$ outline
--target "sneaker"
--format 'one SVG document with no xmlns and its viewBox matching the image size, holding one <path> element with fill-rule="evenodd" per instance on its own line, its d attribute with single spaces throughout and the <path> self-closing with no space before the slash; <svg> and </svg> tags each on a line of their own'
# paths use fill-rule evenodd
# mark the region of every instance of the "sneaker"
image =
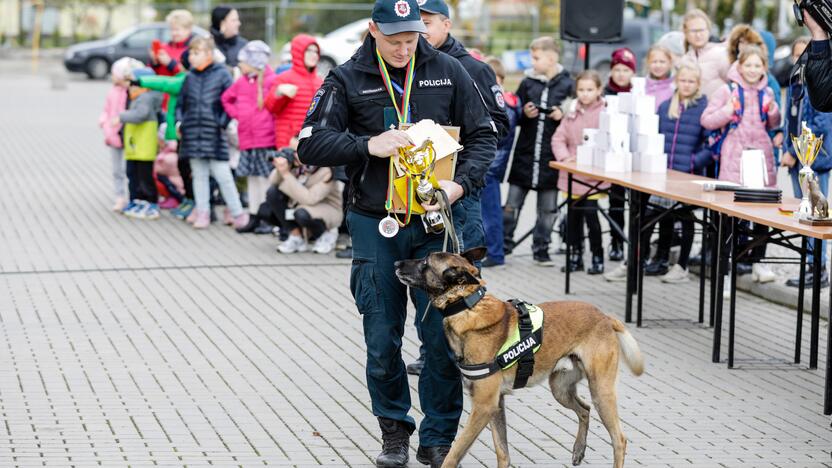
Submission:
<svg viewBox="0 0 832 468">
<path fill-rule="evenodd" d="M 134 201 L 128 201 L 125 206 L 122 208 L 121 213 L 125 215 L 125 216 L 129 216 L 128 212 L 135 210 L 137 207 L 137 203 Z"/>
<path fill-rule="evenodd" d="M 417 360 L 409 364 L 407 364 L 406 369 L 407 374 L 419 376 L 421 372 L 424 367 L 424 357 L 420 356 Z"/>
<path fill-rule="evenodd" d="M 336 251 L 342 251 L 346 249 L 351 247 L 351 238 L 349 234 L 345 233 L 339 233 L 336 241 L 335 248 Z"/>
<path fill-rule="evenodd" d="M 189 218 L 193 217 L 193 225 L 194 229 L 204 229 L 208 227 L 211 223 L 210 214 L 208 211 L 202 211 L 194 210 Z"/>
<path fill-rule="evenodd" d="M 159 205 L 154 203 L 149 203 L 145 206 L 143 219 L 156 220 L 160 218 L 160 212 Z"/>
<path fill-rule="evenodd" d="M 547 250 L 542 250 L 533 254 L 533 259 L 535 263 L 539 266 L 544 267 L 553 267 L 554 263 L 551 259 Z"/>
<path fill-rule="evenodd" d="M 248 225 L 250 219 L 250 215 L 247 211 L 243 211 L 242 213 L 236 216 L 232 217 L 232 220 L 231 224 L 235 229 L 239 229 L 244 227 Z M 231 216 L 229 210 L 229 216 Z"/>
<path fill-rule="evenodd" d="M 604 273 L 604 261 L 603 252 L 599 252 L 601 254 L 592 256 L 591 265 L 589 269 L 587 269 L 587 275 L 599 275 Z"/>
<path fill-rule="evenodd" d="M 337 259 L 352 259 L 352 249 L 351 247 L 341 251 L 337 251 L 335 255 Z"/>
<path fill-rule="evenodd" d="M 282 253 L 286 254 L 300 252 L 307 252 L 308 246 L 305 240 L 302 236 L 294 235 L 290 235 L 287 240 L 283 242 L 278 246 L 277 250 Z"/>
<path fill-rule="evenodd" d="M 624 258 L 623 246 L 619 242 L 613 241 L 610 247 L 609 258 L 610 261 L 622 261 Z"/>
<path fill-rule="evenodd" d="M 654 258 L 649 262 L 644 269 L 644 276 L 662 276 L 668 273 L 669 269 L 669 265 L 667 260 L 658 258 Z"/>
<path fill-rule="evenodd" d="M 677 264 L 674 264 L 667 273 L 660 277 L 660 280 L 664 283 L 676 284 L 679 283 L 685 283 L 689 281 L 688 271 Z"/>
<path fill-rule="evenodd" d="M 325 231 L 316 241 L 312 249 L 314 253 L 323 254 L 327 254 L 331 252 L 335 247 L 338 235 L 336 230 Z"/>
<path fill-rule="evenodd" d="M 765 264 L 757 263 L 752 264 L 752 279 L 754 282 L 765 283 L 772 282 L 776 280 L 777 278 L 775 274 L 771 269 L 769 265 Z"/>
<path fill-rule="evenodd" d="M 506 266 L 504 261 L 500 262 L 499 262 L 490 257 L 486 257 L 482 262 L 482 267 L 485 268 L 498 268 Z"/>
<path fill-rule="evenodd" d="M 189 199 L 184 199 L 179 205 L 179 206 L 171 211 L 171 214 L 175 217 L 179 219 L 187 219 L 191 214 L 195 206 L 194 201 Z"/>
<path fill-rule="evenodd" d="M 123 197 L 119 197 L 115 199 L 112 209 L 115 212 L 123 212 L 128 203 L 127 199 Z"/>
<path fill-rule="evenodd" d="M 255 228 L 253 232 L 257 235 L 264 235 L 273 234 L 275 227 L 263 220 L 259 220 L 258 224 Z"/>
<path fill-rule="evenodd" d="M 807 265 L 807 268 L 805 276 L 805 288 L 812 288 L 814 276 L 813 269 L 813 265 Z M 829 276 L 826 267 L 824 266 L 821 271 L 821 281 L 820 279 L 821 288 L 825 288 L 829 286 Z M 786 285 L 790 287 L 798 288 L 800 283 L 799 275 L 786 281 Z"/>
<path fill-rule="evenodd" d="M 191 210 L 189 215 L 185 218 L 185 221 L 190 224 L 194 224 L 197 218 L 198 214 L 198 210 L 194 209 L 192 210 Z M 208 212 L 208 222 L 210 225 L 211 219 L 211 214 L 212 213 Z"/>
<path fill-rule="evenodd" d="M 166 210 L 172 210 L 178 207 L 179 206 L 179 202 L 174 198 L 170 197 L 164 199 L 160 204 L 159 202 L 159 209 Z"/>
<path fill-rule="evenodd" d="M 230 226 L 235 225 L 235 217 L 233 217 L 229 208 L 225 207 L 223 211 L 223 224 Z M 248 212 L 244 214 L 248 215 Z M 240 214 L 238 217 L 241 216 Z"/>
<path fill-rule="evenodd" d="M 124 214 L 129 217 L 141 219 L 144 215 L 145 206 L 148 202 L 141 200 L 133 200 L 131 204 L 132 206 L 128 205 L 128 209 L 125 209 Z"/>
<path fill-rule="evenodd" d="M 604 279 L 610 282 L 622 282 L 627 280 L 627 264 L 622 263 L 615 269 L 603 275 Z"/>
</svg>

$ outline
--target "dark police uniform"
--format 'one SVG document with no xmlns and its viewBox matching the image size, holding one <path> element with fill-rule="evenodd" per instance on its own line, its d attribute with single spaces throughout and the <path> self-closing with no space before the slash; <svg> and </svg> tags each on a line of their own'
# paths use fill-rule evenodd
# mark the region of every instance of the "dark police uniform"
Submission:
<svg viewBox="0 0 832 468">
<path fill-rule="evenodd" d="M 362 315 L 367 354 L 367 380 L 374 415 L 399 421 L 414 429 L 415 421 L 408 415 L 411 405 L 408 381 L 401 355 L 402 338 L 406 318 L 407 288 L 395 278 L 394 264 L 397 260 L 417 258 L 442 249 L 444 234 L 427 234 L 418 215 L 393 238 L 382 237 L 378 230 L 379 221 L 387 215 L 385 207 L 389 159 L 370 156 L 367 140 L 386 131 L 385 110 L 393 106 L 381 77 L 375 53 L 375 40 L 369 35 L 352 59 L 331 72 L 314 98 L 300 134 L 298 153 L 302 163 L 320 166 L 346 165 L 349 195 L 347 222 L 353 241 L 353 258 L 350 285 L 358 310 Z M 465 146 L 458 157 L 454 181 L 463 187 L 465 194 L 480 188 L 495 151 L 496 139 L 489 115 L 469 76 L 456 59 L 437 52 L 421 36 L 418 42 L 411 102 L 412 123 L 429 118 L 440 124 L 461 127 L 461 143 Z M 427 447 L 448 446 L 455 437 L 462 408 L 462 392 L 460 375 L 444 336 L 441 315 L 432 308 L 422 326 L 422 337 L 427 349 L 425 366 L 419 380 L 419 396 L 425 417 L 420 426 L 420 444 Z M 412 291 L 417 313 L 422 313 L 430 302 L 424 291 Z M 403 85 L 405 74 L 391 68 L 393 80 Z M 454 207 L 455 216 L 461 211 L 458 202 Z"/>
</svg>

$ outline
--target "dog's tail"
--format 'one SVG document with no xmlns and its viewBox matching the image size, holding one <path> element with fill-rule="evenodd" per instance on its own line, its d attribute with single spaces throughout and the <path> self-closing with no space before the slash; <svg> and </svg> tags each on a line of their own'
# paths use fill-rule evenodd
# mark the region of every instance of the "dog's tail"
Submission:
<svg viewBox="0 0 832 468">
<path fill-rule="evenodd" d="M 631 371 L 636 376 L 640 376 L 644 370 L 644 359 L 642 354 L 636 341 L 627 329 L 623 323 L 616 319 L 613 319 L 613 330 L 615 331 L 624 360 Z"/>
</svg>

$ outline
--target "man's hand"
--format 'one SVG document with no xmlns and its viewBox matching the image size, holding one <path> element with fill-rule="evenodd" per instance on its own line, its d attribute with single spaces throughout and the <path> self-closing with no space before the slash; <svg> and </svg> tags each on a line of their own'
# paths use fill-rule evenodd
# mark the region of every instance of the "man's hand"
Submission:
<svg viewBox="0 0 832 468">
<path fill-rule="evenodd" d="M 556 121 L 560 121 L 563 117 L 563 113 L 559 107 L 555 107 L 552 112 L 548 114 L 549 118 Z"/>
<path fill-rule="evenodd" d="M 414 144 L 408 135 L 403 131 L 394 129 L 385 132 L 369 139 L 368 144 L 369 153 L 374 156 L 381 158 L 388 158 L 395 154 L 399 148 L 410 146 Z"/>
<path fill-rule="evenodd" d="M 774 136 L 773 141 L 773 146 L 776 148 L 780 148 L 782 145 L 784 141 L 784 134 L 783 132 L 779 132 Z"/>
<path fill-rule="evenodd" d="M 786 152 L 784 152 L 781 157 L 780 165 L 783 167 L 793 168 L 797 162 L 796 158 L 791 154 Z"/>
<path fill-rule="evenodd" d="M 523 107 L 524 114 L 525 114 L 527 118 L 533 119 L 537 118 L 539 115 L 539 111 L 536 107 L 534 103 L 530 102 L 527 102 Z"/>
<path fill-rule="evenodd" d="M 802 11 L 804 24 L 809 30 L 811 34 L 813 40 L 820 41 L 824 41 L 829 39 L 829 35 L 815 20 L 804 8 Z"/>
<path fill-rule="evenodd" d="M 277 157 L 273 159 L 273 164 L 280 175 L 285 176 L 290 172 L 289 164 L 286 158 L 281 157 Z"/>
<path fill-rule="evenodd" d="M 462 186 L 455 182 L 450 180 L 439 180 L 438 182 L 442 190 L 447 194 L 449 202 L 451 205 L 461 198 L 465 194 Z M 434 204 L 423 204 L 422 205 L 426 211 L 437 211 L 441 208 L 438 203 Z"/>
</svg>

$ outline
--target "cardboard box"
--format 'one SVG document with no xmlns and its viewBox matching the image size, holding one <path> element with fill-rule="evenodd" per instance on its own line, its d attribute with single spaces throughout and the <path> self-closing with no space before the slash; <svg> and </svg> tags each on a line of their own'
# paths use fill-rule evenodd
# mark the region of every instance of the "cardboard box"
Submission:
<svg viewBox="0 0 832 468">
<path fill-rule="evenodd" d="M 635 153 L 633 156 L 633 170 L 635 171 L 647 173 L 666 173 L 667 169 L 667 155 L 664 153 Z"/>
<path fill-rule="evenodd" d="M 606 172 L 630 172 L 632 169 L 632 154 L 629 152 L 616 152 L 596 149 L 594 156 L 594 166 Z"/>
<path fill-rule="evenodd" d="M 646 83 L 647 81 L 645 77 L 631 77 L 631 93 L 643 95 L 646 90 Z"/>
<path fill-rule="evenodd" d="M 620 113 L 619 103 L 619 99 L 617 95 L 604 96 L 606 112 L 615 113 Z"/>
<path fill-rule="evenodd" d="M 577 147 L 577 159 L 576 163 L 580 166 L 592 166 L 594 156 L 595 146 L 590 144 L 582 144 Z"/>
<path fill-rule="evenodd" d="M 637 98 L 638 99 L 634 99 L 631 108 L 631 113 L 638 116 L 655 115 L 656 113 L 656 100 L 654 96 L 644 95 Z"/>
<path fill-rule="evenodd" d="M 583 144 L 593 144 L 597 141 L 596 138 L 599 132 L 599 129 L 592 129 L 588 128 L 583 130 Z"/>
<path fill-rule="evenodd" d="M 665 150 L 665 135 L 660 133 L 656 134 L 633 134 L 633 141 L 632 152 L 648 154 L 662 154 Z"/>
<path fill-rule="evenodd" d="M 609 150 L 628 151 L 630 148 L 630 133 L 618 131 L 614 132 L 601 131 L 596 135 L 595 142 L 595 146 L 605 150 Z"/>
<path fill-rule="evenodd" d="M 659 124 L 659 116 L 654 113 L 646 115 L 635 115 L 631 120 L 631 124 L 629 129 L 631 133 L 643 135 L 658 134 Z"/>
<path fill-rule="evenodd" d="M 617 113 L 613 113 L 608 110 L 601 113 L 599 117 L 600 126 L 600 130 L 611 133 L 628 133 L 630 120 L 628 114 Z"/>
<path fill-rule="evenodd" d="M 627 114 L 633 113 L 634 106 L 634 102 L 633 95 L 629 92 L 623 92 L 618 94 L 619 108 L 619 112 Z"/>
</svg>

